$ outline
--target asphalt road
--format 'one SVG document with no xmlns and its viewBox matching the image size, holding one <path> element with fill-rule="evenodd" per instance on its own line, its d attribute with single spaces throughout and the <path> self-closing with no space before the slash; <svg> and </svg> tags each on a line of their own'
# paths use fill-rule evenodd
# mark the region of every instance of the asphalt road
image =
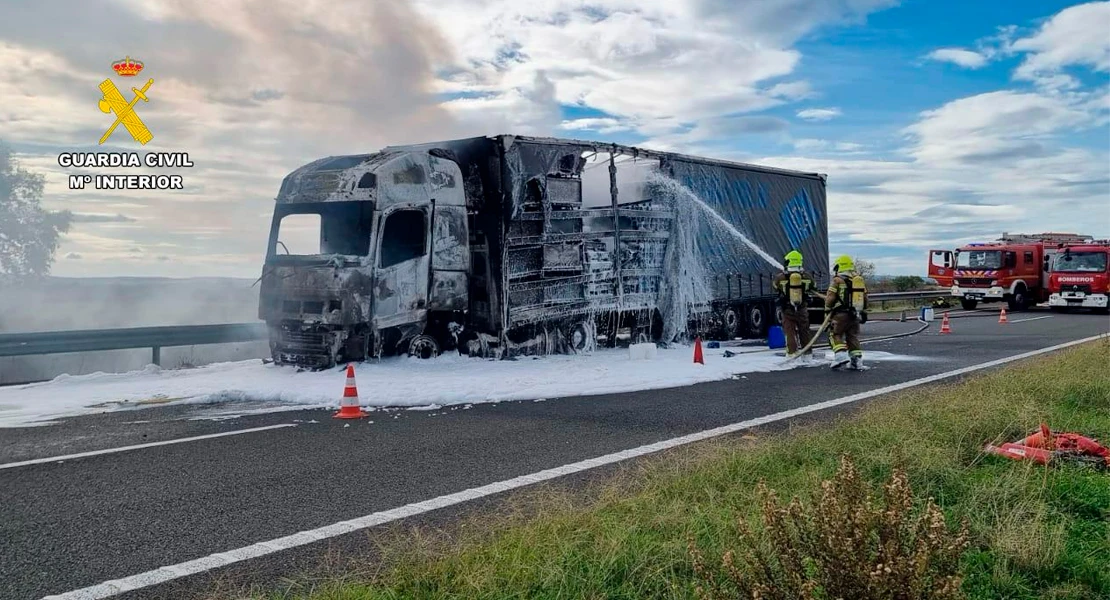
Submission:
<svg viewBox="0 0 1110 600">
<path fill-rule="evenodd" d="M 953 318 L 951 335 L 938 335 L 939 321 L 919 335 L 869 344 L 864 349 L 913 356 L 918 360 L 872 361 L 866 372 L 833 372 L 823 367 L 748 374 L 742 378 L 680 388 L 611 395 L 490 404 L 428 412 L 377 411 L 368 419 L 350 422 L 334 420 L 324 411 L 283 412 L 224 421 L 191 421 L 197 407 L 163 407 L 75 418 L 55 426 L 0 430 L 0 599 L 40 598 L 463 490 L 768 414 L 895 384 L 1110 331 L 1110 319 L 1093 314 L 1010 313 L 1010 325 L 998 325 L 996 317 Z M 286 423 L 298 426 L 12 468 L 1 467 L 12 462 Z M 864 337 L 914 330 L 916 322 L 866 324 Z M 280 574 L 289 558 L 282 553 L 257 559 L 260 572 Z M 290 552 L 302 558 L 331 546 L 322 542 Z M 128 597 L 165 597 L 166 591 L 153 588 L 132 593 Z M 428 517 L 442 519 L 467 508 L 453 506 Z"/>
</svg>

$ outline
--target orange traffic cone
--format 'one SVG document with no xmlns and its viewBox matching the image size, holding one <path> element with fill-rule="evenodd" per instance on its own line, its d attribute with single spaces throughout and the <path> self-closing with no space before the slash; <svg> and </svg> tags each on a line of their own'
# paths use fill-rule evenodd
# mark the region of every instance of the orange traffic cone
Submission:
<svg viewBox="0 0 1110 600">
<path fill-rule="evenodd" d="M 943 316 L 941 328 L 939 334 L 947 334 L 951 333 L 951 331 L 948 312 L 945 312 Z"/>
<path fill-rule="evenodd" d="M 1002 308 L 1001 311 L 998 323 L 1003 324 L 1004 324 L 1008 323 L 1007 314 L 1005 308 Z"/>
<path fill-rule="evenodd" d="M 362 410 L 359 404 L 358 394 L 356 385 L 353 365 L 348 364 L 346 375 L 346 383 L 340 405 L 340 410 L 334 415 L 334 418 L 347 419 L 352 419 L 370 416 Z"/>
<path fill-rule="evenodd" d="M 704 364 L 703 353 L 701 343 L 700 336 L 695 339 L 693 362 L 699 364 Z"/>
</svg>

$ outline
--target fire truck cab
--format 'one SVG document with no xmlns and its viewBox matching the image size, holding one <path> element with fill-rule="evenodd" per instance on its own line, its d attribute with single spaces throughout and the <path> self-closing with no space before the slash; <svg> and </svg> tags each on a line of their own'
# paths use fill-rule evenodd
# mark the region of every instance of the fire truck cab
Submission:
<svg viewBox="0 0 1110 600">
<path fill-rule="evenodd" d="M 1104 315 L 1110 310 L 1110 240 L 1100 240 L 1085 244 L 1060 244 L 1049 261 L 1047 257 L 1044 266 L 1049 278 L 1049 293 L 1048 304 L 1054 310 L 1064 310 L 1072 308 L 1088 308 Z"/>
</svg>

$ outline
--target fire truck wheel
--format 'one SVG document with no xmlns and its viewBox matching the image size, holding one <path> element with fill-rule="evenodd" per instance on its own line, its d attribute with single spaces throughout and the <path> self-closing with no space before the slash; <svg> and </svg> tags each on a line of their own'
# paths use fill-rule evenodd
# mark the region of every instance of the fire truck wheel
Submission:
<svg viewBox="0 0 1110 600">
<path fill-rule="evenodd" d="M 1008 307 L 1011 312 L 1024 310 L 1028 308 L 1028 298 L 1026 289 L 1019 285 L 1008 300 Z"/>
<path fill-rule="evenodd" d="M 979 301 L 971 299 L 961 299 L 961 307 L 965 310 L 969 310 L 967 311 L 974 310 L 977 306 Z"/>
<path fill-rule="evenodd" d="M 417 358 L 428 359 L 438 356 L 440 352 L 440 347 L 438 342 L 432 336 L 426 335 L 418 335 L 411 340 L 409 344 L 409 355 Z"/>
</svg>

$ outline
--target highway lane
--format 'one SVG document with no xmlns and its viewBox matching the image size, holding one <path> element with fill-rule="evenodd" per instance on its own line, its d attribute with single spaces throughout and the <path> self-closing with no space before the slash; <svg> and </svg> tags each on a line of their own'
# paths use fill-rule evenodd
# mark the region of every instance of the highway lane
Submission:
<svg viewBox="0 0 1110 600">
<path fill-rule="evenodd" d="M 1110 320 L 1092 315 L 1052 315 L 1048 318 L 1001 326 L 992 318 L 953 319 L 953 335 L 938 335 L 939 322 L 921 335 L 868 345 L 869 349 L 923 357 L 929 360 L 872 363 L 875 368 L 863 373 L 835 373 L 820 367 L 785 372 L 748 374 L 744 378 L 675 389 L 533 402 L 512 402 L 433 412 L 375 413 L 368 421 L 336 422 L 320 411 L 286 412 L 222 422 L 169 421 L 194 410 L 182 407 L 136 411 L 76 419 L 59 426 L 0 431 L 0 463 L 106 447 L 99 431 L 112 443 L 129 444 L 140 429 L 158 439 L 300 421 L 296 427 L 191 442 L 0 471 L 0 597 L 33 598 L 74 589 L 466 489 L 759 416 L 885 386 L 1108 331 Z M 868 333 L 912 328 L 913 323 L 867 325 Z M 79 432 L 83 440 L 68 443 L 63 440 Z M 127 425 L 139 419 L 163 422 Z"/>
</svg>

